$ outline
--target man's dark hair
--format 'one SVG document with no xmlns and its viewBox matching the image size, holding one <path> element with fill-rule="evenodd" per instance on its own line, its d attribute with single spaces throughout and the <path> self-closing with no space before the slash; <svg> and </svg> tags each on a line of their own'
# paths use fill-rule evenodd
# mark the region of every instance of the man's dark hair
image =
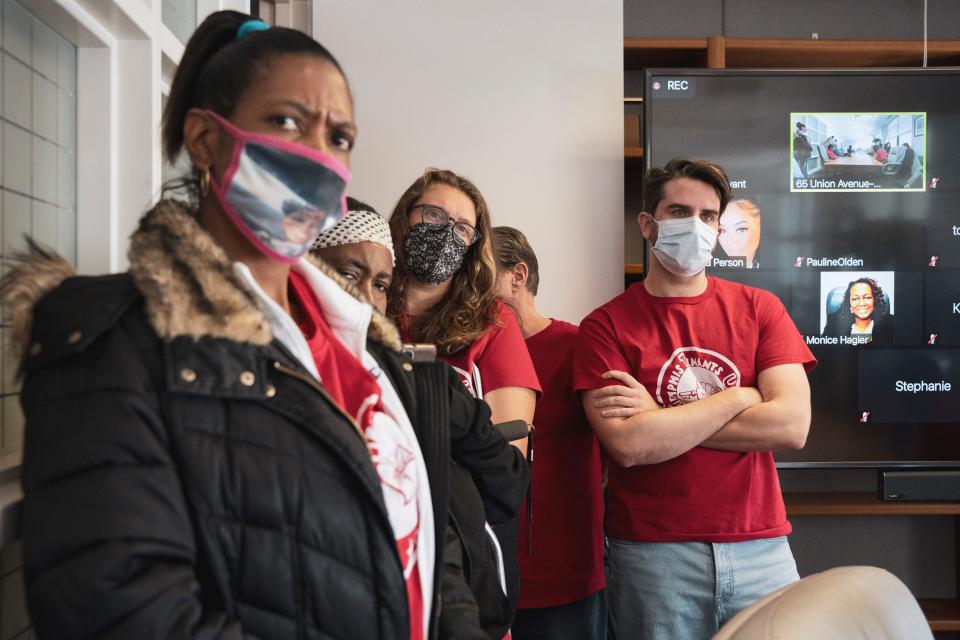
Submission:
<svg viewBox="0 0 960 640">
<path fill-rule="evenodd" d="M 663 196 L 664 185 L 671 180 L 685 178 L 701 181 L 712 187 L 716 192 L 720 200 L 719 214 L 722 214 L 731 198 L 731 190 L 728 177 L 724 169 L 715 163 L 703 160 L 679 159 L 673 159 L 662 168 L 653 168 L 644 176 L 643 185 L 643 210 L 653 216 Z"/>
<path fill-rule="evenodd" d="M 538 260 L 526 236 L 520 231 L 514 228 L 506 226 L 500 226 L 492 228 L 492 235 L 495 258 L 500 269 L 511 269 L 517 264 L 521 262 L 527 265 L 528 271 L 527 288 L 533 295 L 537 294 L 539 282 Z"/>
</svg>

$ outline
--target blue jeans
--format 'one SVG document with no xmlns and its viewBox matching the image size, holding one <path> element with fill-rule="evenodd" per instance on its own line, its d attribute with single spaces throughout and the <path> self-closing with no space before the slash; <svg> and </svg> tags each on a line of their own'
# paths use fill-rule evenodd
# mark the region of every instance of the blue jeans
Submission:
<svg viewBox="0 0 960 640">
<path fill-rule="evenodd" d="M 587 597 L 567 604 L 553 607 L 518 609 L 510 634 L 514 640 L 606 640 L 607 611 L 605 591 L 601 590 Z"/>
<path fill-rule="evenodd" d="M 618 640 L 707 640 L 741 610 L 766 595 L 799 579 L 795 562 L 785 536 L 737 543 L 659 543 L 626 541 L 611 538 L 608 583 L 608 597 L 612 630 Z"/>
</svg>

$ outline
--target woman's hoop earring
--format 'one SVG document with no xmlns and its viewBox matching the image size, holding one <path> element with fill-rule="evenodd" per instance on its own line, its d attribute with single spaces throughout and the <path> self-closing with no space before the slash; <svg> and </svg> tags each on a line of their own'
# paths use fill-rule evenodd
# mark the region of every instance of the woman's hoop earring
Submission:
<svg viewBox="0 0 960 640">
<path fill-rule="evenodd" d="M 207 197 L 209 193 L 210 183 L 210 167 L 205 167 L 200 170 L 200 189 L 201 197 Z"/>
</svg>

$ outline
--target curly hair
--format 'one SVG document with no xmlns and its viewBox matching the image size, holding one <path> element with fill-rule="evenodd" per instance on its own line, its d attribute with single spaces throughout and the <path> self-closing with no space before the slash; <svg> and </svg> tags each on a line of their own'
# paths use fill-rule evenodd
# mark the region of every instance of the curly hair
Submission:
<svg viewBox="0 0 960 640">
<path fill-rule="evenodd" d="M 400 325 L 404 324 L 407 285 L 411 277 L 407 269 L 403 247 L 411 227 L 408 214 L 413 206 L 430 187 L 436 184 L 446 184 L 459 190 L 473 201 L 477 216 L 476 227 L 481 239 L 469 247 L 460 270 L 455 274 L 444 297 L 426 313 L 414 319 L 407 328 L 417 340 L 436 344 L 439 354 L 450 355 L 466 347 L 484 335 L 497 320 L 499 310 L 496 293 L 496 268 L 492 248 L 492 222 L 487 204 L 479 190 L 471 181 L 448 170 L 429 168 L 407 188 L 395 206 L 389 222 L 396 255 L 395 275 L 388 294 L 388 315 Z"/>
</svg>

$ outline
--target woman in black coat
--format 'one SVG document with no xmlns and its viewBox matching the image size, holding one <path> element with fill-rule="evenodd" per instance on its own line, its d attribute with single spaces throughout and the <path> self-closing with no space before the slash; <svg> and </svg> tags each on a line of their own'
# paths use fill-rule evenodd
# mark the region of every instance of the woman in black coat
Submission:
<svg viewBox="0 0 960 640">
<path fill-rule="evenodd" d="M 169 157 L 186 147 L 199 176 L 197 208 L 164 201 L 144 216 L 131 240 L 129 272 L 102 277 L 76 277 L 66 262 L 37 248 L 4 280 L 3 293 L 24 351 L 22 402 L 26 418 L 23 527 L 25 576 L 30 614 L 39 638 L 277 638 L 402 639 L 437 636 L 439 587 L 465 590 L 445 559 L 448 467 L 454 448 L 481 481 L 524 483 L 525 461 L 489 426 L 489 411 L 451 384 L 446 372 L 403 361 L 394 326 L 342 289 L 333 274 L 294 255 L 338 209 L 336 178 L 344 180 L 355 128 L 347 83 L 330 53 L 302 33 L 254 24 L 243 14 L 222 11 L 205 20 L 186 48 L 165 112 L 164 144 Z M 230 185 L 258 186 L 269 185 L 255 200 L 278 215 L 283 236 L 250 234 L 248 212 L 231 199 Z M 237 150 L 241 143 L 277 154 L 284 167 L 317 172 L 315 181 L 284 182 L 283 170 L 258 173 L 243 163 L 257 156 Z M 389 492 L 410 496 L 420 519 L 403 557 Z M 407 438 L 388 461 L 370 434 L 386 420 Z M 351 375 L 376 391 L 374 401 L 350 407 Z M 469 624 L 446 637 L 481 638 Z M 519 497 L 503 495 L 505 510 L 518 509 Z M 294 278 L 307 287 L 309 300 L 294 292 Z M 317 346 L 334 350 L 336 358 L 320 359 Z M 395 471 L 398 487 L 391 487 L 382 467 Z M 408 568 L 415 567 L 420 583 L 411 590 Z M 313 192 L 302 185 L 320 181 L 326 189 Z M 308 322 L 323 324 L 308 338 Z M 233 129 L 257 134 L 242 139 Z"/>
</svg>

